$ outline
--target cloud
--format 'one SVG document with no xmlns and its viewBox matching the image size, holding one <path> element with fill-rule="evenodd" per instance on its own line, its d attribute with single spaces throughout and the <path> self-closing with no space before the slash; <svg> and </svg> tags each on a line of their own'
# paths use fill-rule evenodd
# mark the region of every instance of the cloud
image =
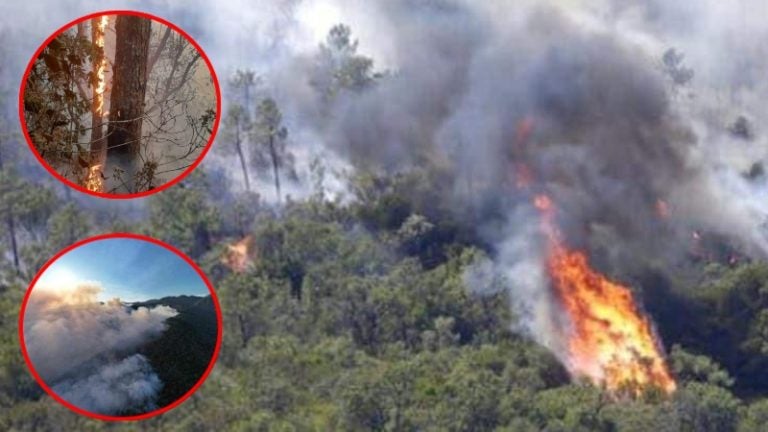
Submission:
<svg viewBox="0 0 768 432">
<path fill-rule="evenodd" d="M 92 374 L 84 377 L 61 381 L 52 387 L 54 392 L 77 407 L 93 412 L 103 414 L 142 413 L 156 409 L 155 397 L 162 387 L 162 382 L 154 372 L 148 360 L 140 354 L 135 354 L 118 362 L 102 365 Z"/>
</svg>

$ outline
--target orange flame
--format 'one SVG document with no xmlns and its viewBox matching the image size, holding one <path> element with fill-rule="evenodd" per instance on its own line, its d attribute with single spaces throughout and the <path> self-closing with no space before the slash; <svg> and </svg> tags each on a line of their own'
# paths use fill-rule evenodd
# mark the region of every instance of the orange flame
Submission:
<svg viewBox="0 0 768 432">
<path fill-rule="evenodd" d="M 237 273 L 244 273 L 251 264 L 251 259 L 249 254 L 252 243 L 252 236 L 248 235 L 242 239 L 232 244 L 227 245 L 227 250 L 221 259 L 221 262 L 232 270 Z"/>
<path fill-rule="evenodd" d="M 587 256 L 582 252 L 569 250 L 564 244 L 554 221 L 555 205 L 547 195 L 536 195 L 533 203 L 542 215 L 542 228 L 548 240 L 548 250 L 547 268 L 556 295 L 571 322 L 572 327 L 567 340 L 568 360 L 567 368 L 573 376 L 585 376 L 612 391 L 631 389 L 637 396 L 644 387 L 655 386 L 670 394 L 676 389 L 676 384 L 667 367 L 648 318 L 641 313 L 629 289 L 617 282 L 610 280 L 590 267 Z"/>
<path fill-rule="evenodd" d="M 102 164 L 97 164 L 90 167 L 88 173 L 85 183 L 85 188 L 90 191 L 97 192 L 103 192 L 103 185 Z"/>
<path fill-rule="evenodd" d="M 97 83 L 95 90 L 96 105 L 97 113 L 102 113 L 104 102 L 104 92 L 106 88 L 105 75 L 107 64 L 106 57 L 102 55 L 95 72 L 96 72 Z M 109 17 L 105 15 L 100 18 L 97 29 L 95 43 L 99 48 L 103 49 L 105 44 L 104 33 L 109 21 Z"/>
</svg>

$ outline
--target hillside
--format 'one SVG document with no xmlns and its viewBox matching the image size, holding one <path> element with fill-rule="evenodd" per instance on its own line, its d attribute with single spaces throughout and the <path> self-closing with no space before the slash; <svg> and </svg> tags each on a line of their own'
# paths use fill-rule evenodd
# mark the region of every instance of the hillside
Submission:
<svg viewBox="0 0 768 432">
<path fill-rule="evenodd" d="M 171 307 L 179 313 L 166 321 L 168 327 L 162 336 L 141 348 L 140 353 L 146 356 L 164 384 L 158 399 L 158 406 L 162 407 L 175 401 L 195 385 L 209 365 L 216 344 L 217 324 L 215 311 L 211 297 L 179 296 L 169 297 L 132 304 L 131 308 L 152 307 L 163 305 Z"/>
</svg>

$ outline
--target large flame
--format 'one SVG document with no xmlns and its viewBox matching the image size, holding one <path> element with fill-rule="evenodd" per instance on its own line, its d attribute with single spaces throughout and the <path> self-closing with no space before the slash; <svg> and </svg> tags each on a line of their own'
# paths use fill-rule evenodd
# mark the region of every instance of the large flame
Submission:
<svg viewBox="0 0 768 432">
<path fill-rule="evenodd" d="M 96 116 L 103 116 L 104 98 L 104 93 L 106 89 L 106 81 L 105 76 L 107 64 L 106 56 L 102 54 L 105 43 L 104 33 L 109 22 L 108 16 L 104 15 L 98 21 L 95 31 L 93 32 L 94 38 L 94 42 L 101 52 L 94 70 L 96 81 L 93 88 L 93 104 Z M 92 160 L 84 185 L 87 190 L 95 192 L 102 192 L 104 188 L 103 162 L 96 158 L 95 164 Z M 92 127 L 101 129 L 103 126 L 101 121 L 94 121 Z M 101 130 L 96 134 L 101 140 Z"/>
<path fill-rule="evenodd" d="M 106 88 L 105 73 L 106 73 L 107 61 L 106 56 L 101 55 L 100 60 L 96 68 L 96 78 L 97 80 L 95 88 L 96 109 L 99 114 L 103 113 L 104 97 L 104 92 Z M 104 33 L 109 21 L 109 17 L 106 14 L 99 19 L 95 42 L 96 46 L 103 50 L 105 44 Z"/>
<path fill-rule="evenodd" d="M 570 250 L 565 246 L 554 219 L 556 209 L 552 200 L 546 195 L 537 195 L 533 202 L 542 215 L 542 229 L 548 240 L 547 268 L 555 294 L 567 315 L 571 325 L 567 340 L 567 367 L 572 375 L 586 377 L 612 391 L 627 389 L 636 395 L 649 386 L 658 387 L 669 394 L 676 389 L 676 384 L 670 374 L 658 345 L 649 319 L 641 313 L 629 289 L 617 282 L 610 280 L 590 267 L 587 257 L 583 252 Z"/>
</svg>

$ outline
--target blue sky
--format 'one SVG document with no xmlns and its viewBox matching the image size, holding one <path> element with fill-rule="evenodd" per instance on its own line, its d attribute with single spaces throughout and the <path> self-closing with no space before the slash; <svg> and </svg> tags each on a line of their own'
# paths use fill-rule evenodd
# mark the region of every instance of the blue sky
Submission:
<svg viewBox="0 0 768 432">
<path fill-rule="evenodd" d="M 55 286 L 68 285 L 80 281 L 99 281 L 104 289 L 100 296 L 100 300 L 108 300 L 118 296 L 121 300 L 130 302 L 178 295 L 192 295 L 203 296 L 209 294 L 208 288 L 195 270 L 182 259 L 167 249 L 146 241 L 130 238 L 109 238 L 88 243 L 66 253 L 49 266 L 39 280 L 37 284 Z"/>
</svg>

